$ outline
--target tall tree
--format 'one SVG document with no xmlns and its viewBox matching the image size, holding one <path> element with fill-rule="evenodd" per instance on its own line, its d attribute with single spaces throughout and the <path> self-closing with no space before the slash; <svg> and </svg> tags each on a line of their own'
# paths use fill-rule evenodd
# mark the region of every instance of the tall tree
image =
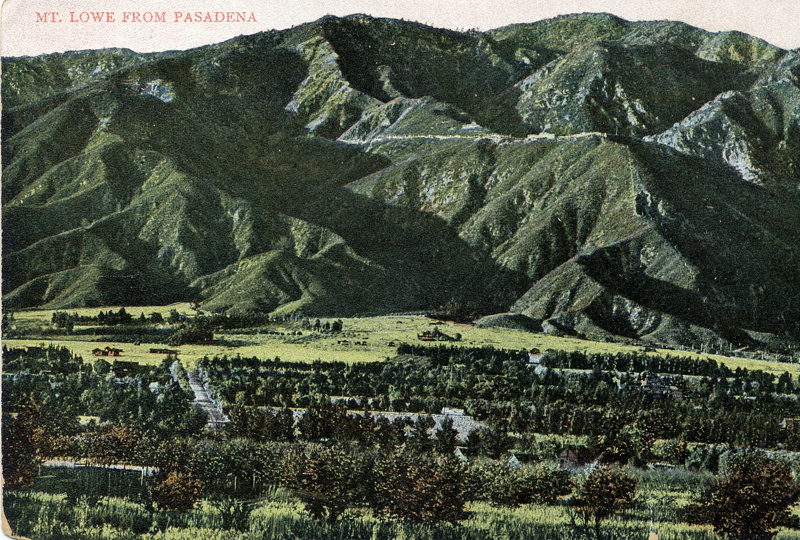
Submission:
<svg viewBox="0 0 800 540">
<path fill-rule="evenodd" d="M 27 402 L 14 414 L 2 414 L 2 463 L 4 484 L 7 489 L 27 488 L 32 485 L 47 451 L 47 443 L 45 430 L 42 421 L 41 405 L 31 399 Z"/>
<path fill-rule="evenodd" d="M 307 512 L 316 519 L 335 522 L 347 508 L 353 504 L 362 488 L 361 482 L 364 478 L 363 469 L 354 454 L 346 449 L 338 447 L 324 448 L 309 447 L 306 451 L 298 450 L 285 455 L 283 467 L 284 481 L 304 504 Z"/>
<path fill-rule="evenodd" d="M 374 468 L 375 488 L 374 496 L 368 498 L 368 504 L 376 511 L 405 521 L 434 523 L 442 521 L 454 522 L 467 518 L 467 513 L 464 508 L 467 496 L 467 475 L 465 466 L 452 457 L 435 459 L 428 455 L 408 452 L 397 452 L 377 460 Z"/>
<path fill-rule="evenodd" d="M 452 454 L 456 449 L 458 442 L 458 432 L 454 427 L 454 422 L 452 418 L 448 416 L 442 422 L 435 434 L 434 449 L 441 454 Z"/>
<path fill-rule="evenodd" d="M 602 523 L 618 514 L 622 514 L 634 506 L 637 489 L 637 480 L 617 468 L 607 467 L 600 467 L 591 471 L 579 488 L 572 502 L 572 507 L 576 510 L 582 521 L 580 527 L 587 535 L 593 533 L 595 539 L 602 540 L 603 536 L 601 527 Z"/>
<path fill-rule="evenodd" d="M 790 466 L 770 458 L 761 452 L 745 452 L 731 458 L 722 477 L 713 482 L 707 492 L 687 509 L 688 517 L 691 521 L 713 525 L 715 532 L 736 540 L 766 540 L 775 537 L 777 527 L 784 525 L 796 525 L 797 519 L 792 516 L 791 507 L 800 500 L 800 490 L 794 481 Z"/>
</svg>

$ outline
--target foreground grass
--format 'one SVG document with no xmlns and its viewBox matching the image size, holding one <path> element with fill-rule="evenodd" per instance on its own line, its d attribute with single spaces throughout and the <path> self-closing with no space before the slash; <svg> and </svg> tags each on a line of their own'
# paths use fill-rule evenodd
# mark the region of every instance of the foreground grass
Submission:
<svg viewBox="0 0 800 540">
<path fill-rule="evenodd" d="M 6 515 L 15 532 L 35 540 L 87 539 L 104 540 L 142 539 L 147 540 L 264 540 L 287 539 L 320 540 L 464 540 L 582 539 L 566 501 L 551 506 L 527 505 L 511 508 L 476 502 L 466 505 L 471 517 L 456 524 L 407 524 L 377 517 L 362 509 L 349 509 L 336 524 L 313 521 L 303 509 L 303 505 L 282 487 L 269 488 L 260 499 L 244 502 L 244 512 L 230 512 L 231 506 L 218 500 L 202 500 L 189 512 L 164 512 L 148 507 L 142 502 L 146 496 L 145 480 L 136 473 L 103 469 L 72 470 L 45 468 L 31 491 L 7 492 L 4 503 Z M 710 478 L 707 474 L 684 470 L 664 471 L 630 468 L 626 471 L 637 478 L 639 495 L 634 509 L 605 523 L 604 532 L 608 540 L 642 540 L 655 531 L 660 540 L 712 540 L 718 537 L 706 526 L 691 525 L 682 521 L 682 509 L 700 494 Z M 800 540 L 800 531 L 781 529 L 777 540 Z"/>
<path fill-rule="evenodd" d="M 457 524 L 406 524 L 351 511 L 335 524 L 313 521 L 303 512 L 301 504 L 291 500 L 264 500 L 257 503 L 246 518 L 236 523 L 227 524 L 213 502 L 203 501 L 191 512 L 171 513 L 147 510 L 141 505 L 117 498 L 103 497 L 91 502 L 82 497 L 72 504 L 65 496 L 31 492 L 10 495 L 7 504 L 7 514 L 15 532 L 39 540 L 74 538 L 105 540 L 139 539 L 156 540 L 193 540 L 197 538 L 227 540 L 268 540 L 298 538 L 306 540 L 387 540 L 402 539 L 471 540 L 543 538 L 558 539 L 576 538 L 566 507 L 525 506 L 518 508 L 498 508 L 482 503 L 469 505 L 472 518 Z M 606 527 L 609 539 L 645 539 L 650 529 L 648 522 L 637 519 L 614 519 Z M 659 538 L 709 540 L 714 537 L 707 528 L 671 523 L 659 526 Z"/>
<path fill-rule="evenodd" d="M 192 512 L 170 513 L 146 510 L 143 506 L 120 498 L 104 497 L 91 503 L 83 497 L 72 503 L 63 495 L 30 492 L 9 494 L 6 506 L 8 518 L 16 534 L 26 535 L 36 540 L 86 539 L 103 540 L 195 540 L 199 538 L 214 540 L 269 540 L 292 539 L 315 540 L 480 540 L 566 539 L 582 538 L 572 525 L 568 508 L 564 506 L 540 506 L 528 505 L 517 508 L 499 508 L 483 503 L 473 503 L 468 508 L 472 515 L 468 520 L 455 524 L 409 524 L 376 518 L 368 514 L 349 511 L 335 525 L 312 520 L 303 512 L 301 504 L 287 498 L 262 500 L 254 505 L 247 516 L 233 523 L 225 519 L 215 503 L 203 500 Z M 638 540 L 648 537 L 650 532 L 657 532 L 660 540 L 711 540 L 719 538 L 707 527 L 669 521 L 648 521 L 645 511 L 611 519 L 604 526 L 604 533 L 609 540 Z M 796 540 L 800 537 L 799 531 L 781 530 L 776 538 L 780 540 Z"/>
<path fill-rule="evenodd" d="M 760 370 L 778 375 L 787 371 L 795 377 L 800 377 L 800 365 L 776 363 L 665 349 L 650 349 L 618 343 L 597 342 L 565 337 L 557 337 L 503 328 L 480 328 L 468 325 L 437 321 L 421 316 L 379 316 L 342 319 L 344 331 L 340 334 L 314 333 L 289 324 L 269 329 L 287 334 L 300 329 L 304 335 L 276 335 L 267 333 L 266 329 L 252 329 L 247 332 L 227 331 L 217 333 L 215 343 L 206 345 L 186 345 L 179 347 L 181 360 L 187 369 L 192 369 L 203 356 L 224 355 L 282 359 L 296 361 L 340 361 L 348 363 L 381 361 L 396 354 L 396 345 L 402 342 L 437 345 L 442 342 L 419 342 L 416 335 L 435 327 L 452 336 L 461 334 L 461 341 L 452 343 L 456 346 L 471 347 L 489 346 L 513 350 L 550 349 L 591 353 L 636 353 L 657 356 L 672 355 L 682 357 L 713 359 L 733 369 L 739 367 L 751 370 Z M 159 345 L 150 343 L 136 344 L 104 341 L 102 337 L 74 336 L 58 336 L 46 342 L 64 346 L 87 359 L 91 358 L 91 351 L 101 343 L 123 350 L 122 360 L 136 361 L 142 364 L 157 364 L 163 359 L 163 355 L 150 354 L 148 349 Z M 29 310 L 15 313 L 14 325 L 20 330 L 49 327 L 53 310 Z M 162 306 L 126 307 L 126 311 L 135 318 L 157 312 L 166 318 L 171 310 L 190 316 L 195 313 L 188 303 Z M 4 340 L 8 346 L 35 346 L 42 343 L 42 338 Z M 95 315 L 100 311 L 116 310 L 120 307 L 69 309 L 70 313 L 76 312 L 81 315 Z"/>
</svg>

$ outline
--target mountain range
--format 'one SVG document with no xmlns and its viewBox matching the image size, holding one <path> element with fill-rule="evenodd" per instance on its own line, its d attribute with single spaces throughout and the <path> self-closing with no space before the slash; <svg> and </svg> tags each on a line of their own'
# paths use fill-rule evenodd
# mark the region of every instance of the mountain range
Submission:
<svg viewBox="0 0 800 540">
<path fill-rule="evenodd" d="M 800 335 L 800 55 L 738 32 L 712 33 L 677 22 L 629 22 L 606 14 L 580 14 L 482 32 L 459 32 L 369 16 L 330 17 L 286 30 L 261 33 L 187 51 L 141 54 L 126 50 L 101 50 L 3 59 L 2 100 L 3 305 L 8 308 L 162 304 L 191 300 L 212 311 L 260 311 L 323 316 L 435 311 L 483 319 L 478 324 L 519 325 L 595 339 L 626 338 L 724 349 Z"/>
</svg>

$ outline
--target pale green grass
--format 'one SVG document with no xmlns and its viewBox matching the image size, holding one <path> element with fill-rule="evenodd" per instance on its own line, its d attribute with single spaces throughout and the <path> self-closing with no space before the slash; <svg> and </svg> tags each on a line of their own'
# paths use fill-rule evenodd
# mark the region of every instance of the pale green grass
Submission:
<svg viewBox="0 0 800 540">
<path fill-rule="evenodd" d="M 193 511 L 175 515 L 163 532 L 152 531 L 141 535 L 133 535 L 127 524 L 147 525 L 147 519 L 164 519 L 143 510 L 141 506 L 131 501 L 112 497 L 102 497 L 98 505 L 90 506 L 84 500 L 68 504 L 66 496 L 29 492 L 14 495 L 10 502 L 11 514 L 17 516 L 17 524 L 34 538 L 52 539 L 68 537 L 103 540 L 140 538 L 154 540 L 193 540 L 198 538 L 223 540 L 246 539 L 300 538 L 333 540 L 378 538 L 385 540 L 446 538 L 450 539 L 491 538 L 496 539 L 547 538 L 552 540 L 582 537 L 572 526 L 568 508 L 564 505 L 550 506 L 525 505 L 517 508 L 498 507 L 483 503 L 471 503 L 466 506 L 472 517 L 455 526 L 405 525 L 376 518 L 371 512 L 352 509 L 347 512 L 347 518 L 334 525 L 311 521 L 300 503 L 290 497 L 275 498 L 267 497 L 256 505 L 249 517 L 249 531 L 221 530 L 218 510 L 206 501 L 201 501 Z M 603 524 L 604 534 L 616 540 L 628 540 L 647 538 L 650 532 L 657 532 L 660 540 L 714 540 L 718 538 L 708 526 L 689 525 L 678 518 L 660 519 L 640 503 L 636 510 L 609 520 Z M 777 535 L 778 540 L 794 540 L 800 537 L 800 532 L 783 529 Z M 99 517 L 104 523 L 100 526 L 94 525 Z"/>
<path fill-rule="evenodd" d="M 396 354 L 396 346 L 402 342 L 432 346 L 451 344 L 461 347 L 478 347 L 489 346 L 513 350 L 550 349 L 591 353 L 629 353 L 634 352 L 656 356 L 671 355 L 682 357 L 713 359 L 733 369 L 740 367 L 750 370 L 763 370 L 777 375 L 787 371 L 795 377 L 800 377 L 800 365 L 790 365 L 682 351 L 659 349 L 646 353 L 640 347 L 614 343 L 598 342 L 498 328 L 478 328 L 470 325 L 437 322 L 422 316 L 382 316 L 343 319 L 343 334 L 318 334 L 289 325 L 277 331 L 302 330 L 303 336 L 278 336 L 267 334 L 239 334 L 223 332 L 216 335 L 218 344 L 180 346 L 180 359 L 189 370 L 204 356 L 225 355 L 239 355 L 248 357 L 273 358 L 277 356 L 284 360 L 299 361 L 340 361 L 348 363 L 381 361 Z M 151 355 L 148 350 L 158 344 L 102 343 L 124 350 L 122 359 L 148 364 L 159 363 L 164 355 Z M 15 313 L 15 325 L 19 328 L 50 325 L 53 310 L 29 310 Z M 156 311 L 166 317 L 172 308 L 187 316 L 194 313 L 187 302 L 165 306 L 125 307 L 135 319 L 143 312 L 146 316 Z M 99 346 L 100 341 L 72 340 L 65 336 L 48 342 L 68 347 L 86 359 L 91 357 L 91 350 Z M 442 332 L 450 335 L 461 334 L 462 340 L 456 343 L 419 341 L 416 335 L 426 330 L 432 330 L 436 324 Z M 118 310 L 119 307 L 66 310 L 84 315 L 96 315 L 98 311 Z M 8 345 L 38 345 L 43 339 L 26 340 L 6 339 Z M 354 342 L 367 342 L 356 346 Z M 346 339 L 350 344 L 339 343 Z"/>
<path fill-rule="evenodd" d="M 778 374 L 787 371 L 795 376 L 800 376 L 800 365 L 777 363 L 666 349 L 656 349 L 652 352 L 644 353 L 642 347 L 627 345 L 618 343 L 598 342 L 566 337 L 559 337 L 501 328 L 478 328 L 470 325 L 443 323 L 438 326 L 445 333 L 452 335 L 456 333 L 462 334 L 462 341 L 456 344 L 460 346 L 477 347 L 488 346 L 516 350 L 537 348 L 543 351 L 549 349 L 590 353 L 630 353 L 635 352 L 652 356 L 663 356 L 670 355 L 685 358 L 713 359 L 734 369 L 738 367 L 751 370 L 758 370 Z M 358 330 L 384 339 L 436 346 L 436 343 L 421 342 L 416 339 L 416 334 L 433 328 L 433 321 L 424 317 L 370 317 L 372 318 L 343 319 L 346 329 Z"/>
<path fill-rule="evenodd" d="M 62 346 L 70 349 L 73 353 L 81 356 L 86 364 L 94 361 L 92 350 L 96 348 L 103 348 L 107 346 L 120 349 L 123 351 L 119 357 L 103 357 L 111 363 L 115 360 L 132 361 L 145 365 L 158 365 L 166 356 L 162 354 L 149 354 L 149 348 L 159 345 L 147 344 L 136 345 L 129 343 L 107 342 L 100 342 L 73 340 L 14 339 L 2 340 L 5 347 L 16 347 L 49 345 Z M 179 356 L 185 368 L 191 369 L 196 365 L 197 355 L 187 357 Z M 180 347 L 181 351 L 185 349 Z"/>
<path fill-rule="evenodd" d="M 515 508 L 495 507 L 485 503 L 471 503 L 469 509 L 474 515 L 464 524 L 472 528 L 503 533 L 513 533 L 509 536 L 520 537 L 527 531 L 536 532 L 546 538 L 579 538 L 583 537 L 572 527 L 568 509 L 564 506 L 548 506 L 526 505 Z M 647 538 L 650 531 L 657 532 L 661 540 L 669 540 L 681 538 L 702 539 L 711 539 L 715 538 L 709 527 L 697 526 L 679 522 L 655 522 L 651 525 L 649 519 L 642 519 L 638 516 L 630 515 L 623 515 L 611 519 L 603 524 L 604 532 L 612 538 Z"/>
</svg>

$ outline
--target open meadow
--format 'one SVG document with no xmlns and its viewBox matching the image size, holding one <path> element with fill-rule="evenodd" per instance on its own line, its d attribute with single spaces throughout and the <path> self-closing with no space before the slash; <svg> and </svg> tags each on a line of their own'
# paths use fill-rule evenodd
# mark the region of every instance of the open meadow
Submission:
<svg viewBox="0 0 800 540">
<path fill-rule="evenodd" d="M 330 333 L 301 329 L 299 324 L 292 322 L 271 325 L 267 328 L 253 328 L 216 331 L 212 343 L 181 345 L 179 357 L 186 369 L 192 369 L 201 358 L 226 355 L 309 362 L 317 360 L 349 363 L 382 361 L 395 355 L 397 345 L 404 342 L 435 346 L 443 343 L 460 347 L 491 347 L 512 350 L 554 350 L 592 354 L 638 353 L 646 355 L 712 359 L 733 369 L 760 370 L 777 375 L 787 372 L 800 378 L 800 365 L 737 358 L 679 350 L 629 345 L 623 343 L 590 341 L 568 337 L 560 337 L 505 328 L 481 328 L 471 325 L 431 319 L 420 315 L 392 315 L 370 317 L 342 318 L 342 333 Z M 66 332 L 55 333 L 51 320 L 55 310 L 25 310 L 16 312 L 11 327 L 15 335 L 26 335 L 22 338 L 11 337 L 3 340 L 9 347 L 36 346 L 43 342 L 66 347 L 86 360 L 91 357 L 93 349 L 108 347 L 123 349 L 119 360 L 134 361 L 145 365 L 161 362 L 163 355 L 148 352 L 164 343 L 114 341 L 112 337 L 101 335 L 104 328 L 112 335 L 112 327 L 101 327 L 99 335 L 70 335 Z M 174 311 L 189 320 L 198 314 L 188 302 L 164 306 L 142 306 L 124 307 L 133 319 L 158 313 L 165 319 Z M 422 342 L 417 335 L 435 328 L 452 338 L 460 334 L 460 340 L 452 342 Z M 118 311 L 120 306 L 71 309 L 67 313 L 93 317 L 100 311 Z"/>
</svg>

